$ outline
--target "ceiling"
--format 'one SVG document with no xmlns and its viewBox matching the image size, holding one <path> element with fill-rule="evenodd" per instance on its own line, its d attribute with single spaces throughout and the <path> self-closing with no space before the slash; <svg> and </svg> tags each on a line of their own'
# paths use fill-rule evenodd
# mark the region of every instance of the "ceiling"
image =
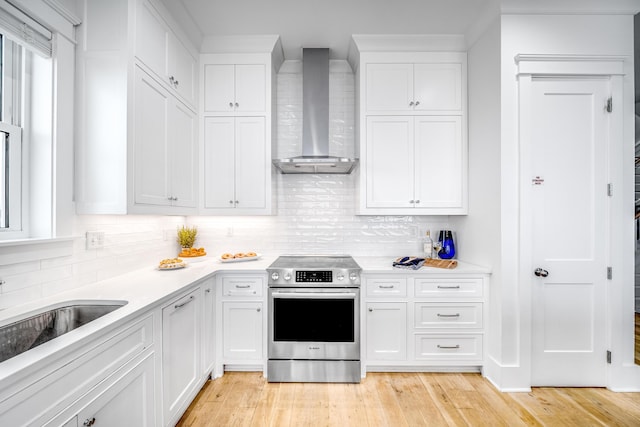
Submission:
<svg viewBox="0 0 640 427">
<path fill-rule="evenodd" d="M 187 18 L 193 22 L 199 32 L 201 39 L 213 36 L 254 35 L 280 35 L 286 59 L 300 59 L 302 47 L 329 47 L 332 59 L 346 59 L 351 34 L 466 34 L 478 21 L 479 17 L 486 16 L 488 7 L 495 0 L 268 0 L 181 0 Z"/>
</svg>

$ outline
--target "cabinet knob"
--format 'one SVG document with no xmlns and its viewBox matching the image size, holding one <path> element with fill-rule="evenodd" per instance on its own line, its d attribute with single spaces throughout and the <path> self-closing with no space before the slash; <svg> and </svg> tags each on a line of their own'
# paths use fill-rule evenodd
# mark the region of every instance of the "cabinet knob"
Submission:
<svg viewBox="0 0 640 427">
<path fill-rule="evenodd" d="M 235 202 L 233 200 L 229 200 L 229 204 L 233 204 Z"/>
<path fill-rule="evenodd" d="M 420 106 L 420 102 L 418 101 L 416 101 L 415 104 L 416 108 L 419 104 Z"/>
<path fill-rule="evenodd" d="M 236 200 L 235 199 L 235 204 L 238 204 L 240 202 Z"/>
<path fill-rule="evenodd" d="M 257 312 L 260 312 L 261 310 L 262 309 L 258 307 L 257 310 Z"/>
<path fill-rule="evenodd" d="M 410 204 L 414 204 L 416 202 L 414 200 L 410 200 L 409 202 Z"/>
<path fill-rule="evenodd" d="M 420 203 L 420 200 L 416 200 L 415 203 L 418 204 Z"/>
<path fill-rule="evenodd" d="M 89 427 L 95 424 L 96 419 L 94 418 L 96 417 L 92 417 L 92 418 L 89 419 L 89 418 L 84 421 L 83 426 L 85 426 Z"/>
<path fill-rule="evenodd" d="M 231 101 L 229 104 L 229 107 L 233 108 L 233 104 Z"/>
<path fill-rule="evenodd" d="M 369 308 L 368 310 L 369 312 L 373 312 L 373 308 Z"/>
<path fill-rule="evenodd" d="M 236 109 L 237 108 L 239 107 L 239 103 L 237 101 L 235 104 Z"/>
<path fill-rule="evenodd" d="M 176 79 L 174 83 L 176 87 L 179 85 L 179 81 L 177 80 Z"/>
<path fill-rule="evenodd" d="M 409 104 L 410 107 L 414 106 L 414 102 L 412 100 Z"/>
</svg>

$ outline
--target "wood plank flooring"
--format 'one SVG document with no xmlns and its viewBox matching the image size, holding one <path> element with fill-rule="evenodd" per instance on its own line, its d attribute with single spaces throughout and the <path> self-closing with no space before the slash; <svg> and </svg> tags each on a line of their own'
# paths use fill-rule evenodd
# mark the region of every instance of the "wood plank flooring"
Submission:
<svg viewBox="0 0 640 427">
<path fill-rule="evenodd" d="M 368 373 L 366 379 L 356 384 L 267 383 L 260 372 L 228 372 L 221 378 L 207 382 L 195 400 L 179 422 L 178 426 L 376 426 L 510 426 L 640 426 L 640 393 L 616 393 L 600 388 L 535 388 L 531 393 L 501 393 L 478 374 L 454 373 Z"/>
</svg>

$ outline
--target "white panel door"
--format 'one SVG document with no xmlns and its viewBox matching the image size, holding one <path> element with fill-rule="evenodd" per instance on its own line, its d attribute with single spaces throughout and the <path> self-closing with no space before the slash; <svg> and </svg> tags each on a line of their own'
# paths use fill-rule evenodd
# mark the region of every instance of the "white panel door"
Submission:
<svg viewBox="0 0 640 427">
<path fill-rule="evenodd" d="M 391 112 L 395 111 L 404 112 L 412 111 L 413 107 L 410 103 L 414 101 L 413 74 L 413 64 L 367 64 L 366 73 L 366 112 Z"/>
<path fill-rule="evenodd" d="M 607 171 L 608 119 L 604 106 L 610 93 L 608 79 L 574 79 L 556 80 L 534 79 L 532 83 L 531 126 L 531 167 L 532 245 L 533 267 L 545 270 L 532 273 L 532 308 L 533 324 L 532 347 L 532 385 L 545 386 L 604 386 L 606 382 L 606 334 L 605 329 L 608 210 L 608 198 L 606 194 Z"/>
<path fill-rule="evenodd" d="M 165 423 L 172 419 L 184 404 L 200 378 L 201 364 L 201 326 L 202 322 L 201 311 L 200 288 L 164 307 L 162 311 L 162 353 L 163 409 Z"/>
<path fill-rule="evenodd" d="M 377 207 L 379 208 L 414 207 L 414 163 L 413 159 L 414 151 L 414 122 L 412 117 L 400 116 L 369 116 L 367 120 L 366 153 L 366 207 L 371 208 Z"/>
<path fill-rule="evenodd" d="M 247 360 L 258 361 L 262 361 L 263 332 L 262 307 L 262 302 L 223 302 L 223 353 L 225 361 L 242 361 Z"/>
<path fill-rule="evenodd" d="M 266 156 L 266 130 L 264 117 L 236 117 L 235 122 L 235 161 L 236 165 L 235 180 L 235 207 L 240 209 L 249 208 L 265 208 L 266 204 L 267 166 L 270 165 Z"/>
<path fill-rule="evenodd" d="M 138 58 L 163 80 L 167 78 L 167 32 L 166 25 L 154 8 L 147 0 L 143 0 L 138 3 L 136 13 L 135 53 Z"/>
<path fill-rule="evenodd" d="M 170 81 L 180 96 L 191 105 L 195 105 L 196 93 L 196 67 L 197 62 L 190 53 L 172 32 L 168 32 L 168 74 L 169 78 L 173 77 L 174 81 Z"/>
<path fill-rule="evenodd" d="M 236 113 L 264 113 L 267 108 L 266 89 L 267 85 L 266 78 L 266 69 L 264 64 L 237 64 L 235 67 L 235 109 Z"/>
<path fill-rule="evenodd" d="M 196 128 L 197 118 L 195 113 L 182 103 L 174 100 L 170 118 L 170 130 L 171 166 L 171 194 L 174 206 L 191 207 L 197 207 L 197 176 L 198 178 Z"/>
<path fill-rule="evenodd" d="M 434 63 L 432 64 L 415 64 L 414 69 L 414 101 L 419 103 L 413 108 L 417 111 L 425 111 L 429 112 L 446 111 L 450 112 L 457 111 L 462 111 L 462 64 L 458 63 Z"/>
<path fill-rule="evenodd" d="M 205 117 L 204 123 L 204 208 L 221 208 L 230 209 L 235 207 L 235 119 L 231 117 Z"/>
<path fill-rule="evenodd" d="M 234 65 L 228 64 L 206 64 L 204 68 L 204 112 L 224 112 L 226 113 L 234 111 L 235 95 L 235 70 Z"/>
<path fill-rule="evenodd" d="M 144 72 L 136 67 L 135 97 L 134 160 L 134 199 L 135 204 L 170 205 L 169 168 L 169 112 L 174 102 L 168 92 Z"/>
<path fill-rule="evenodd" d="M 367 338 L 366 345 L 367 361 L 373 361 L 406 360 L 407 354 L 407 304 L 404 302 L 367 302 L 366 323 Z"/>
<path fill-rule="evenodd" d="M 461 116 L 415 116 L 415 123 L 415 192 L 416 208 L 462 208 L 466 163 L 463 158 L 465 151 L 463 146 L 462 121 Z"/>
</svg>

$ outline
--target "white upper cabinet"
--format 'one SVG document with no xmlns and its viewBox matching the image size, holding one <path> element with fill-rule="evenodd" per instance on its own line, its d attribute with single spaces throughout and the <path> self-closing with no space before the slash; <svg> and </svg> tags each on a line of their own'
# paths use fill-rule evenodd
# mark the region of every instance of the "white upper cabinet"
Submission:
<svg viewBox="0 0 640 427">
<path fill-rule="evenodd" d="M 405 113 L 410 112 L 436 114 L 461 114 L 463 105 L 462 94 L 462 63 L 417 63 L 413 64 L 399 63 L 373 63 L 366 65 L 366 112 L 371 113 L 378 112 L 388 114 L 396 112 Z"/>
<path fill-rule="evenodd" d="M 201 182 L 200 213 L 216 215 L 269 215 L 274 213 L 275 207 L 273 198 L 275 181 L 272 163 L 272 138 L 275 128 L 275 113 L 272 109 L 275 92 L 275 76 L 282 59 L 274 53 L 282 50 L 278 39 L 272 48 L 275 52 L 250 54 L 202 54 L 200 58 L 200 69 L 202 93 L 201 100 Z"/>
<path fill-rule="evenodd" d="M 206 64 L 203 69 L 204 79 L 204 113 L 229 113 L 233 114 L 260 113 L 264 114 L 267 108 L 266 85 L 266 64 Z"/>
<path fill-rule="evenodd" d="M 197 61 L 171 29 L 152 4 L 147 0 L 141 0 L 138 4 L 136 11 L 135 54 L 138 59 L 167 86 L 183 99 L 188 105 L 195 106 Z"/>
<path fill-rule="evenodd" d="M 359 128 L 360 168 L 358 213 L 364 215 L 458 215 L 467 213 L 468 163 L 466 101 L 466 57 L 465 53 L 445 52 L 361 52 L 355 67 L 361 89 L 358 99 L 360 117 L 356 124 Z"/>
<path fill-rule="evenodd" d="M 105 2 L 94 0 L 83 0 L 78 3 L 84 21 L 78 30 L 77 65 L 77 92 L 78 96 L 76 162 L 76 211 L 80 214 L 168 214 L 185 215 L 198 213 L 199 177 L 196 101 L 197 63 L 193 53 L 195 49 L 179 37 L 180 31 L 160 0 L 112 0 Z M 112 22 L 112 26 L 104 24 L 105 20 Z"/>
</svg>

